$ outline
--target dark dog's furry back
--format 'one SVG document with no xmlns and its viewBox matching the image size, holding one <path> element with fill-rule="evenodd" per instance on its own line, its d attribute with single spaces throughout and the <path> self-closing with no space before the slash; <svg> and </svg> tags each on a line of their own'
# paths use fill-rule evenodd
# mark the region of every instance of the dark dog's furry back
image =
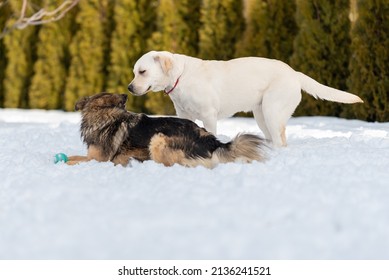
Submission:
<svg viewBox="0 0 389 280">
<path fill-rule="evenodd" d="M 239 161 L 248 162 L 255 160 L 262 161 L 264 157 L 262 149 L 263 145 L 263 140 L 257 136 L 249 134 L 240 134 L 232 141 L 228 143 L 222 143 L 213 135 L 189 120 L 171 117 L 154 118 L 143 114 L 136 114 L 125 110 L 127 95 L 103 93 L 89 97 L 85 97 L 76 103 L 76 110 L 81 110 L 82 115 L 81 132 L 83 140 L 88 145 L 88 155 L 85 160 L 111 161 L 117 164 L 126 165 L 131 158 L 142 161 L 151 159 L 167 166 L 177 163 L 186 166 L 194 166 L 201 165 L 211 168 L 220 163 Z"/>
</svg>

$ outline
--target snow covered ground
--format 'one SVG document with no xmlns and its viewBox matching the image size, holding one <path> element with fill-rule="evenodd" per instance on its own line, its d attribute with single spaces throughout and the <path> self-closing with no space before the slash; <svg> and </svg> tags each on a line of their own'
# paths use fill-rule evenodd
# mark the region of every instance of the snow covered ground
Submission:
<svg viewBox="0 0 389 280">
<path fill-rule="evenodd" d="M 211 171 L 201 167 L 191 169 L 178 166 L 168 168 L 153 162 L 137 163 L 127 168 L 107 163 L 90 162 L 71 167 L 64 164 L 53 164 L 52 158 L 55 153 L 82 154 L 86 152 L 79 135 L 79 115 L 75 113 L 13 110 L 0 110 L 0 259 L 389 259 L 389 124 L 323 117 L 292 118 L 287 126 L 288 148 L 269 151 L 270 159 L 265 163 L 221 165 Z M 242 131 L 260 133 L 253 119 L 236 118 L 219 121 L 219 138 L 227 139 Z"/>
</svg>

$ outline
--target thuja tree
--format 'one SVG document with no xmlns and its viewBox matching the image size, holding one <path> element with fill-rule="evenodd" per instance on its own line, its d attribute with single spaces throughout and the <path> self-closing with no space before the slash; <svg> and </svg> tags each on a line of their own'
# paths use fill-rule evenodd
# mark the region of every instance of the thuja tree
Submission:
<svg viewBox="0 0 389 280">
<path fill-rule="evenodd" d="M 5 46 L 7 50 L 7 65 L 5 70 L 4 83 L 4 106 L 14 108 L 29 108 L 29 90 L 33 73 L 33 66 L 36 59 L 36 45 L 39 28 L 34 26 L 20 30 L 16 30 L 3 38 Z M 17 14 L 20 12 L 22 3 L 19 1 L 9 1 L 11 12 Z M 33 12 L 30 8 L 25 12 L 28 14 Z"/>
<path fill-rule="evenodd" d="M 106 0 L 84 0 L 79 2 L 79 10 L 76 17 L 76 25 L 77 32 L 74 37 L 70 46 L 71 62 L 65 92 L 65 102 L 64 106 L 66 110 L 73 110 L 75 102 L 82 96 L 90 95 L 102 91 L 106 82 L 107 52 L 106 52 L 110 36 L 107 32 L 107 27 L 111 26 L 110 19 L 111 19 L 110 8 L 113 2 Z"/>
<path fill-rule="evenodd" d="M 202 0 L 201 15 L 201 26 L 199 32 L 199 56 L 204 59 L 217 59 L 224 60 L 233 58 L 236 51 L 236 44 L 240 41 L 241 35 L 243 32 L 245 23 L 243 13 L 243 0 Z"/>
<path fill-rule="evenodd" d="M 247 17 L 246 29 L 242 41 L 237 47 L 237 56 L 257 56 L 278 59 L 288 63 L 290 57 L 293 51 L 293 41 L 297 33 L 297 25 L 295 19 L 296 6 L 295 1 L 285 0 L 250 0 L 246 2 Z"/>
<path fill-rule="evenodd" d="M 357 17 L 351 31 L 352 43 L 351 49 L 352 53 L 349 66 L 350 71 L 350 75 L 347 81 L 349 91 L 359 95 L 364 100 L 364 104 L 348 109 L 343 116 L 348 117 L 355 117 L 370 121 L 380 121 L 385 122 L 389 121 L 389 23 L 389 2 L 386 0 L 376 0 L 374 1 L 357 1 L 356 13 Z"/>
<path fill-rule="evenodd" d="M 4 95 L 5 97 L 4 90 L 4 86 L 5 70 L 7 65 L 7 61 L 6 48 L 4 42 L 4 40 L 0 40 L 0 107 L 4 107 Z M 6 5 L 0 8 L 0 31 L 4 29 L 7 20 L 11 13 L 10 9 L 8 5 Z"/>
<path fill-rule="evenodd" d="M 348 63 L 350 56 L 350 37 L 349 33 L 350 29 L 349 12 L 349 0 L 314 0 L 310 1 L 300 0 L 296 0 L 297 8 L 296 18 L 299 30 L 294 42 L 294 52 L 290 61 L 295 70 L 300 71 L 325 84 L 343 90 L 347 90 L 346 81 L 349 74 L 348 67 Z M 336 103 L 317 100 L 307 95 L 303 95 L 303 99 L 297 109 L 296 114 L 301 115 L 330 115 L 339 116 L 341 111 L 342 106 Z"/>
<path fill-rule="evenodd" d="M 69 66 L 70 57 L 69 48 L 73 32 L 72 25 L 77 8 L 70 12 L 62 19 L 54 23 L 43 25 L 40 30 L 37 51 L 37 60 L 34 66 L 34 74 L 29 92 L 30 108 L 53 109 L 58 109 L 63 108 L 64 102 L 63 98 Z M 51 9 L 56 7 L 63 1 L 57 0 L 45 0 L 45 6 Z"/>
<path fill-rule="evenodd" d="M 134 76 L 132 70 L 136 61 L 143 53 L 147 48 L 147 40 L 155 29 L 155 19 L 156 1 L 136 0 L 116 0 L 114 7 L 114 29 L 112 34 L 111 43 L 110 63 L 108 69 L 107 91 L 126 93 L 127 91 L 127 86 Z M 129 110 L 140 112 L 145 110 L 144 105 L 145 97 L 135 97 L 130 94 L 127 106 Z"/>
</svg>

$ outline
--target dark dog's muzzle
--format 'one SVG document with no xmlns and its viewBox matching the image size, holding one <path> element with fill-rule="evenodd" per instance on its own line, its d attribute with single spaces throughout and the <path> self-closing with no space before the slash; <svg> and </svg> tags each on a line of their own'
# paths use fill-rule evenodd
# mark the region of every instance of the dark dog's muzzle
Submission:
<svg viewBox="0 0 389 280">
<path fill-rule="evenodd" d="M 121 94 L 121 99 L 122 97 L 123 102 L 126 102 L 128 98 L 128 95 L 126 94 Z"/>
</svg>

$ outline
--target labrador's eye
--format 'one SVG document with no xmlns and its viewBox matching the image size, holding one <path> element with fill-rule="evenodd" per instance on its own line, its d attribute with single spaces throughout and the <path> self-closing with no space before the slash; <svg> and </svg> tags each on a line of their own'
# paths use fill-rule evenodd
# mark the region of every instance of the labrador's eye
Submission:
<svg viewBox="0 0 389 280">
<path fill-rule="evenodd" d="M 143 74 L 147 71 L 145 70 L 140 70 L 139 73 L 140 74 L 142 75 Z"/>
</svg>

